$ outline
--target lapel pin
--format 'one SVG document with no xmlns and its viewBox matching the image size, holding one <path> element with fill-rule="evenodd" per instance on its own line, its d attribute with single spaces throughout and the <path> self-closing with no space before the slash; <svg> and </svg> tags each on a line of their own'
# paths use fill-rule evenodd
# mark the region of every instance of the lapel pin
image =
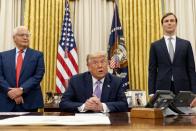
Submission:
<svg viewBox="0 0 196 131">
<path fill-rule="evenodd" d="M 110 85 L 107 85 L 108 88 L 110 88 Z"/>
</svg>

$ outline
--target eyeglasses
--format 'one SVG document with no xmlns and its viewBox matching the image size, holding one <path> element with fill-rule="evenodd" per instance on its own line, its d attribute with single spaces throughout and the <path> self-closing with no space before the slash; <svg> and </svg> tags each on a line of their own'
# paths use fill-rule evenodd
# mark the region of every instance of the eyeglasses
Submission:
<svg viewBox="0 0 196 131">
<path fill-rule="evenodd" d="M 30 37 L 32 35 L 29 33 L 26 34 L 24 33 L 20 34 L 15 34 L 20 37 L 25 37 L 23 36 L 27 37 Z"/>
</svg>

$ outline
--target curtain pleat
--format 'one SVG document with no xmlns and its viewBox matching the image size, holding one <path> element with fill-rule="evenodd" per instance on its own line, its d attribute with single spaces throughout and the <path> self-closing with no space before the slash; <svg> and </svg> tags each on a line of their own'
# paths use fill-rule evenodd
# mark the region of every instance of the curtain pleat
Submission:
<svg viewBox="0 0 196 131">
<path fill-rule="evenodd" d="M 64 4 L 65 0 L 35 0 L 29 1 L 31 0 L 26 0 L 25 6 L 25 10 L 24 23 L 29 29 L 31 33 L 30 43 L 30 47 L 37 50 L 42 51 L 44 54 L 45 66 L 46 69 L 44 77 L 42 83 L 41 82 L 43 94 L 45 95 L 45 92 L 50 91 L 55 92 L 56 64 L 57 47 L 60 36 L 61 29 L 64 13 Z"/>
<path fill-rule="evenodd" d="M 161 23 L 160 24 L 161 14 L 161 1 L 157 0 L 119 0 L 119 11 L 122 22 L 125 38 L 127 48 L 128 56 L 129 77 L 130 81 L 130 88 L 133 90 L 143 90 L 147 92 L 148 88 L 148 67 L 149 51 L 151 42 L 156 40 L 160 38 L 162 34 Z"/>
</svg>

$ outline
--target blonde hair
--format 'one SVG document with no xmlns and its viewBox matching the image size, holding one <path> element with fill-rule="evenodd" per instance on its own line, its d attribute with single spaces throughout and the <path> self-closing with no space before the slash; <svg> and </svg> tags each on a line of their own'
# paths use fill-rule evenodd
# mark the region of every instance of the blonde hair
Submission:
<svg viewBox="0 0 196 131">
<path fill-rule="evenodd" d="M 103 51 L 98 51 L 100 52 L 89 53 L 87 56 L 86 60 L 87 64 L 91 62 L 90 61 L 94 58 L 101 57 L 103 56 L 107 61 L 107 53 Z"/>
</svg>

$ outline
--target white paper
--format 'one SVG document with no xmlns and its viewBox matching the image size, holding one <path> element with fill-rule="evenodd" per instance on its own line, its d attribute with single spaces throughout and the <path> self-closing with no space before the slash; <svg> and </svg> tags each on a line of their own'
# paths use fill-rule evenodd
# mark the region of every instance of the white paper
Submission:
<svg viewBox="0 0 196 131">
<path fill-rule="evenodd" d="M 179 110 L 187 115 L 193 114 L 194 112 L 194 110 L 190 107 L 177 107 Z"/>
<path fill-rule="evenodd" d="M 30 113 L 28 112 L 0 112 L 0 115 L 24 115 Z"/>
<path fill-rule="evenodd" d="M 75 116 L 82 116 L 86 117 L 91 116 L 108 116 L 104 113 L 76 113 Z"/>
<path fill-rule="evenodd" d="M 164 117 L 169 116 L 178 115 L 178 113 L 176 113 L 169 108 L 164 108 L 166 109 L 162 110 L 163 114 Z"/>
<path fill-rule="evenodd" d="M 193 107 L 192 109 L 194 113 L 195 115 L 196 113 L 196 107 Z"/>
<path fill-rule="evenodd" d="M 0 125 L 107 125 L 111 124 L 109 118 L 106 116 L 85 116 L 79 115 L 81 116 L 22 116 L 10 118 L 5 119 L 1 120 L 0 121 Z"/>
</svg>

